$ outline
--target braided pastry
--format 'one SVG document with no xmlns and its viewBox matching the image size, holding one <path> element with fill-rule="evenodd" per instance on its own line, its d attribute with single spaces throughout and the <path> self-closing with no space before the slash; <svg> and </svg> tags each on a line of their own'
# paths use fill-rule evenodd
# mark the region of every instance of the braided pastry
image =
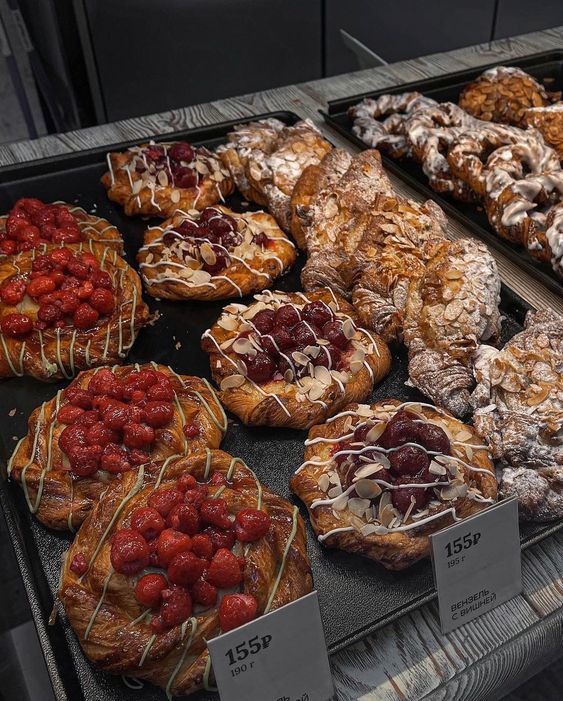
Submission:
<svg viewBox="0 0 563 701">
<path fill-rule="evenodd" d="M 382 95 L 375 99 L 367 98 L 357 105 L 350 107 L 348 111 L 348 116 L 353 122 L 352 132 L 371 148 L 378 148 L 386 152 L 391 158 L 400 158 L 411 155 L 411 150 L 404 131 L 405 121 L 408 116 L 419 109 L 436 105 L 436 101 L 417 92 L 408 92 L 400 94 L 388 94 Z"/>
<path fill-rule="evenodd" d="M 563 517 L 563 448 L 561 434 L 563 419 L 563 319 L 552 312 L 528 312 L 524 331 L 514 336 L 501 351 L 485 346 L 479 349 L 475 366 L 475 374 L 478 384 L 472 396 L 472 403 L 475 409 L 474 424 L 478 434 L 490 444 L 494 458 L 502 460 L 503 467 L 500 491 L 504 497 L 518 496 L 521 516 L 524 520 L 546 521 Z"/>
<path fill-rule="evenodd" d="M 530 108 L 524 111 L 522 119 L 522 126 L 533 127 L 537 129 L 542 135 L 545 140 L 557 153 L 560 160 L 563 161 L 563 102 L 559 102 L 552 105 L 542 107 Z"/>
<path fill-rule="evenodd" d="M 109 487 L 79 531 L 64 560 L 58 597 L 86 655 L 101 670 L 147 680 L 163 688 L 170 697 L 213 688 L 213 674 L 206 641 L 303 596 L 312 591 L 312 577 L 306 550 L 305 528 L 298 509 L 260 484 L 254 473 L 240 460 L 220 451 L 210 451 L 172 463 L 156 480 L 142 480 L 142 473 L 128 473 Z"/>
<path fill-rule="evenodd" d="M 172 460 L 208 447 L 217 448 L 226 429 L 226 418 L 217 397 L 207 382 L 199 378 L 178 375 L 169 367 L 152 363 L 143 366 L 135 365 L 84 371 L 64 390 L 34 410 L 29 419 L 28 434 L 20 440 L 8 464 L 8 473 L 22 486 L 29 509 L 44 525 L 61 530 L 73 530 L 80 525 L 111 482 L 123 479 L 130 472 L 134 481 L 142 464 L 145 474 L 156 474 Z"/>
<path fill-rule="evenodd" d="M 333 414 L 350 401 L 362 401 L 390 369 L 390 355 L 386 345 L 380 338 L 356 326 L 352 307 L 329 290 L 325 289 L 306 294 L 296 293 L 266 292 L 255 296 L 255 302 L 249 306 L 236 304 L 227 306 L 216 324 L 202 336 L 202 349 L 210 355 L 212 377 L 221 388 L 220 397 L 223 404 L 246 424 L 307 428 Z"/>
<path fill-rule="evenodd" d="M 325 140 L 310 120 L 299 121 L 294 126 L 286 126 L 277 119 L 268 119 L 236 126 L 228 136 L 228 143 L 217 148 L 217 152 L 229 170 L 237 186 L 246 198 L 262 205 L 266 205 L 284 231 L 289 231 L 291 226 L 291 196 L 295 185 L 304 169 L 310 165 L 318 164 L 324 155 L 332 149 L 331 144 Z"/>
<path fill-rule="evenodd" d="M 140 279 L 135 271 L 112 249 L 91 241 L 87 243 L 71 244 L 63 248 L 53 245 L 46 245 L 0 260 L 0 377 L 29 375 L 43 381 L 73 378 L 78 370 L 122 361 L 130 350 L 140 329 L 149 319 L 148 307 L 142 300 Z"/>
<path fill-rule="evenodd" d="M 123 206 L 126 215 L 148 215 L 166 218 L 171 216 L 178 210 L 203 209 L 220 201 L 233 192 L 234 184 L 227 171 L 217 156 L 204 147 L 195 147 L 185 142 L 157 143 L 151 142 L 133 147 L 122 153 L 111 153 L 107 155 L 108 170 L 101 179 L 109 199 Z"/>
<path fill-rule="evenodd" d="M 411 279 L 407 295 L 404 316 L 404 341 L 409 350 L 409 376 L 411 383 L 437 404 L 457 416 L 465 416 L 469 411 L 470 391 L 474 384 L 472 372 L 473 358 L 479 344 L 485 340 L 494 343 L 500 334 L 500 317 L 498 306 L 500 299 L 500 280 L 495 261 L 484 244 L 471 239 L 462 239 L 441 246 L 437 254 L 427 264 L 423 276 Z"/>
<path fill-rule="evenodd" d="M 87 213 L 83 208 L 58 201 L 51 204 L 46 204 L 36 198 L 20 198 L 6 215 L 0 216 L 0 255 L 11 255 L 38 247 L 42 244 L 68 244 L 92 241 L 102 244 L 123 254 L 123 240 L 118 230 L 107 220 Z"/>
<path fill-rule="evenodd" d="M 149 294 L 157 298 L 213 300 L 245 295 L 269 287 L 274 279 L 286 272 L 296 259 L 295 247 L 277 225 L 274 218 L 262 211 L 239 214 L 223 206 L 218 205 L 199 211 L 178 212 L 160 226 L 149 228 L 145 234 L 144 244 L 137 256 L 141 273 Z"/>
<path fill-rule="evenodd" d="M 497 492 L 494 466 L 474 430 L 443 411 L 427 404 L 384 400 L 371 405 L 351 404 L 341 413 L 323 424 L 312 427 L 306 442 L 305 461 L 292 478 L 291 488 L 306 504 L 314 531 L 325 546 L 360 554 L 377 561 L 390 570 L 402 570 L 430 554 L 429 535 L 453 523 L 476 513 L 495 501 Z"/>
<path fill-rule="evenodd" d="M 513 67 L 499 66 L 486 71 L 473 82 L 466 86 L 459 96 L 459 106 L 473 116 L 483 120 L 516 125 L 521 125 L 525 110 L 531 107 L 542 107 L 549 104 L 550 99 L 543 86 L 532 77 L 520 69 Z"/>
</svg>

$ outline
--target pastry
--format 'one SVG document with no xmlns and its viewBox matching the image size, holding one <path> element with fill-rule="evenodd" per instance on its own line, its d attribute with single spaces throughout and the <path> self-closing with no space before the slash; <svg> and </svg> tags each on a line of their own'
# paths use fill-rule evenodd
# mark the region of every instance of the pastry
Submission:
<svg viewBox="0 0 563 701">
<path fill-rule="evenodd" d="M 67 616 L 87 657 L 101 670 L 149 681 L 163 688 L 169 698 L 215 687 L 206 641 L 304 596 L 312 590 L 312 577 L 306 550 L 305 528 L 297 508 L 262 486 L 252 471 L 240 460 L 220 451 L 210 451 L 172 463 L 163 474 L 160 484 L 142 480 L 142 474 L 129 473 L 111 485 L 83 525 L 64 559 L 59 595 Z"/>
<path fill-rule="evenodd" d="M 108 170 L 101 179 L 109 199 L 122 205 L 126 215 L 148 215 L 168 218 L 178 210 L 203 209 L 224 200 L 234 189 L 233 181 L 217 156 L 204 147 L 196 147 L 182 141 L 166 143 L 156 143 L 152 142 L 132 147 L 123 152 L 108 153 L 107 158 Z"/>
<path fill-rule="evenodd" d="M 0 377 L 30 375 L 45 382 L 72 377 L 81 369 L 119 362 L 126 357 L 140 329 L 149 319 L 149 311 L 141 296 L 141 283 L 137 274 L 116 252 L 103 245 L 91 242 L 61 247 L 51 244 L 0 260 Z"/>
<path fill-rule="evenodd" d="M 102 244 L 123 254 L 123 241 L 116 227 L 106 220 L 86 212 L 83 208 L 58 201 L 51 204 L 46 204 L 36 198 L 21 198 L 14 205 L 8 214 L 0 216 L 0 255 L 11 255 L 36 248 L 41 244 L 68 244 L 92 241 Z"/>
<path fill-rule="evenodd" d="M 322 545 L 364 555 L 391 570 L 402 570 L 430 554 L 429 535 L 478 512 L 496 500 L 497 490 L 494 468 L 485 446 L 471 427 L 460 422 L 446 412 L 427 404 L 384 400 L 371 405 L 351 404 L 341 413 L 324 423 L 311 428 L 306 444 L 305 461 L 291 480 L 291 488 L 307 507 L 314 531 Z"/>
<path fill-rule="evenodd" d="M 317 164 L 332 147 L 310 120 L 300 121 L 291 126 L 287 126 L 277 119 L 272 118 L 239 125 L 228 135 L 228 142 L 216 150 L 229 170 L 238 188 L 247 199 L 266 206 L 284 231 L 290 231 L 291 209 L 291 197 L 294 187 L 302 172 L 308 165 Z"/>
<path fill-rule="evenodd" d="M 486 342 L 495 343 L 500 334 L 500 279 L 495 261 L 485 245 L 472 239 L 462 239 L 439 247 L 437 254 L 425 265 L 424 275 L 410 280 L 404 311 L 403 332 L 405 344 L 409 351 L 409 381 L 439 406 L 460 417 L 465 416 L 470 410 L 470 392 L 474 385 L 472 366 L 475 353 L 480 343 Z"/>
<path fill-rule="evenodd" d="M 213 300 L 245 295 L 268 287 L 294 263 L 296 256 L 295 247 L 277 225 L 274 218 L 262 211 L 239 214 L 219 204 L 202 211 L 179 212 L 159 226 L 146 230 L 144 244 L 138 254 L 139 268 L 149 294 L 157 298 Z"/>
<path fill-rule="evenodd" d="M 404 132 L 405 120 L 413 112 L 421 108 L 437 105 L 436 101 L 417 92 L 408 92 L 397 94 L 384 94 L 375 99 L 366 98 L 358 104 L 349 108 L 348 115 L 353 122 L 352 132 L 370 147 L 380 149 L 393 158 L 400 158 L 411 155 L 411 149 Z"/>
<path fill-rule="evenodd" d="M 215 325 L 202 336 L 202 349 L 210 355 L 211 375 L 221 390 L 219 395 L 224 406 L 248 425 L 268 425 L 305 429 L 333 414 L 350 401 L 361 401 L 370 393 L 374 385 L 386 375 L 390 367 L 390 353 L 381 338 L 355 326 L 352 307 L 328 289 L 305 294 L 266 291 L 253 297 L 256 301 L 248 306 L 237 304 L 228 305 Z"/>
<path fill-rule="evenodd" d="M 465 87 L 459 97 L 459 106 L 473 116 L 483 120 L 516 125 L 521 125 L 525 110 L 531 107 L 541 107 L 549 104 L 550 98 L 543 86 L 532 77 L 519 68 L 499 66 L 483 72 L 476 80 Z"/>
<path fill-rule="evenodd" d="M 516 496 L 519 500 L 520 515 L 524 520 L 545 521 L 563 517 L 563 448 L 562 435 L 563 409 L 563 319 L 552 312 L 542 311 L 527 313 L 524 330 L 512 337 L 501 351 L 484 345 L 478 351 L 474 369 L 478 385 L 472 395 L 475 429 L 490 446 L 494 458 L 500 459 L 503 467 L 500 491 L 504 497 Z"/>
<path fill-rule="evenodd" d="M 130 471 L 134 482 L 141 464 L 146 474 L 156 475 L 173 460 L 207 447 L 218 448 L 226 428 L 226 418 L 217 397 L 207 382 L 199 378 L 179 375 L 166 366 L 151 363 L 143 366 L 135 365 L 84 371 L 65 389 L 36 409 L 30 417 L 28 434 L 19 442 L 9 462 L 8 471 L 12 478 L 21 484 L 29 507 L 41 522 L 52 528 L 73 530 L 81 524 L 110 482 L 121 479 Z"/>
<path fill-rule="evenodd" d="M 539 130 L 545 140 L 558 154 L 560 161 L 563 161 L 563 102 L 559 102 L 543 107 L 536 107 L 530 108 L 524 111 L 522 121 L 522 126 L 533 127 Z"/>
</svg>

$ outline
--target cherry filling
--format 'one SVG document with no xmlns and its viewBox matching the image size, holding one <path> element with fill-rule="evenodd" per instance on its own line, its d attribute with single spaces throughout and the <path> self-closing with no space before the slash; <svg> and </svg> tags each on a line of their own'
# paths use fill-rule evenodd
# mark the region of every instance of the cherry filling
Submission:
<svg viewBox="0 0 563 701">
<path fill-rule="evenodd" d="M 177 142 L 171 145 L 151 144 L 138 150 L 133 159 L 135 171 L 140 174 L 147 173 L 155 178 L 160 185 L 181 188 L 192 188 L 197 186 L 200 178 L 199 172 L 195 169 L 196 157 L 196 149 L 186 142 Z"/>
<path fill-rule="evenodd" d="M 284 377 L 289 370 L 292 379 L 299 378 L 312 374 L 312 368 L 322 366 L 331 370 L 342 370 L 346 363 L 343 356 L 351 347 L 351 343 L 344 332 L 344 323 L 336 318 L 330 307 L 320 300 L 305 304 L 301 309 L 291 304 L 283 305 L 276 310 L 266 309 L 260 311 L 250 320 L 254 327 L 253 339 L 263 350 L 255 352 L 251 351 L 243 355 L 249 379 L 259 384 Z M 244 332 L 237 337 L 241 339 L 248 337 L 248 332 Z"/>
<path fill-rule="evenodd" d="M 32 262 L 32 273 L 12 276 L 0 284 L 0 300 L 4 305 L 17 308 L 12 312 L 4 314 L 0 322 L 0 329 L 7 337 L 20 338 L 27 336 L 33 329 L 44 330 L 50 328 L 74 327 L 79 330 L 88 330 L 104 322 L 114 312 L 115 300 L 112 279 L 108 273 L 100 270 L 98 261 L 91 253 L 75 253 L 64 247 L 38 257 Z M 34 309 L 34 314 L 29 312 L 30 307 Z"/>
<path fill-rule="evenodd" d="M 41 200 L 32 198 L 22 198 L 17 201 L 7 217 L 5 231 L 0 232 L 0 254 L 12 254 L 33 249 L 43 243 L 56 243 L 60 244 L 77 243 L 81 241 L 82 237 L 78 221 L 66 206 L 58 204 L 45 204 Z"/>
<path fill-rule="evenodd" d="M 386 456 L 390 466 L 369 475 L 369 479 L 382 480 L 394 486 L 405 485 L 430 484 L 441 480 L 440 476 L 429 471 L 432 457 L 427 451 L 450 455 L 452 451 L 450 441 L 444 430 L 434 424 L 421 422 L 419 415 L 401 409 L 390 419 L 381 435 L 371 444 L 368 438 L 368 434 L 375 424 L 368 422 L 356 428 L 352 440 L 338 443 L 333 450 L 334 458 L 343 489 L 347 489 L 353 484 L 357 473 L 372 458 L 376 463 L 381 456 Z M 392 505 L 404 515 L 411 507 L 411 502 L 414 498 L 414 509 L 423 509 L 433 496 L 432 488 L 405 487 L 391 490 Z M 387 450 L 388 452 L 364 450 L 356 455 L 346 452 L 359 450 L 370 444 Z M 404 445 L 414 442 L 418 445 Z M 386 485 L 380 485 L 383 491 Z"/>
<path fill-rule="evenodd" d="M 125 472 L 150 461 L 150 451 L 156 441 L 170 442 L 171 437 L 166 428 L 173 420 L 175 393 L 168 375 L 152 369 L 143 369 L 121 378 L 108 369 L 104 368 L 94 374 L 85 389 L 72 384 L 63 392 L 63 403 L 57 414 L 58 422 L 67 426 L 60 433 L 58 446 L 68 459 L 70 472 L 80 477 L 92 476 L 99 469 L 115 474 Z M 138 523 L 137 530 L 158 528 L 158 524 L 149 523 L 142 526 Z"/>
<path fill-rule="evenodd" d="M 215 606 L 219 597 L 219 590 L 231 589 L 242 584 L 245 557 L 232 551 L 237 542 L 243 544 L 255 542 L 266 536 L 270 529 L 271 521 L 269 515 L 262 510 L 244 509 L 232 516 L 225 498 L 213 496 L 213 489 L 226 481 L 222 473 L 214 472 L 208 483 L 197 482 L 192 475 L 184 475 L 172 486 L 158 488 L 150 495 L 147 506 L 135 508 L 131 514 L 129 527 L 119 529 L 113 536 L 110 556 L 112 565 L 117 572 L 129 577 L 138 576 L 134 591 L 139 604 L 152 610 L 151 629 L 158 634 L 184 622 L 192 615 L 193 605 L 197 604 L 205 609 Z M 219 607 L 219 621 L 224 632 L 256 618 L 257 602 L 253 596 L 245 594 L 228 594 L 222 597 Z M 83 563 L 81 559 L 72 569 L 77 573 L 83 573 Z M 151 573 L 142 573 L 147 567 L 151 567 Z"/>
</svg>

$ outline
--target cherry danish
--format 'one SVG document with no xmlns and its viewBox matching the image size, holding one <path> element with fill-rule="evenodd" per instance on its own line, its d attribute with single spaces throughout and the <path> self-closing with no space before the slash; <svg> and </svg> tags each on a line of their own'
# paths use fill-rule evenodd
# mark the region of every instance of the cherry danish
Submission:
<svg viewBox="0 0 563 701">
<path fill-rule="evenodd" d="M 294 263 L 296 257 L 295 248 L 270 215 L 260 211 L 238 214 L 222 205 L 205 208 L 201 213 L 195 210 L 186 213 L 180 212 L 164 222 L 162 226 L 148 229 L 145 235 L 145 244 L 139 251 L 138 258 L 141 274 L 149 293 L 157 298 L 213 300 L 245 295 L 268 287 Z"/>
<path fill-rule="evenodd" d="M 156 143 L 152 142 L 132 147 L 121 153 L 111 153 L 107 155 L 108 170 L 101 179 L 110 200 L 122 205 L 126 215 L 150 215 L 166 218 L 174 215 L 177 210 L 203 209 L 222 200 L 233 191 L 234 185 L 228 171 L 217 157 L 206 148 L 193 146 L 186 142 Z"/>
<path fill-rule="evenodd" d="M 445 411 L 426 404 L 385 400 L 371 405 L 351 404 L 340 414 L 324 424 L 313 426 L 306 441 L 305 461 L 292 478 L 291 488 L 307 506 L 314 531 L 325 546 L 361 554 L 392 570 L 403 569 L 428 556 L 430 551 L 428 535 L 477 512 L 497 500 L 497 486 L 494 467 L 487 450 L 472 427 L 463 424 Z"/>
<path fill-rule="evenodd" d="M 194 377 L 178 375 L 165 365 L 153 364 L 96 369 L 81 373 L 67 388 L 36 409 L 30 417 L 28 433 L 18 444 L 9 463 L 11 477 L 21 484 L 30 510 L 44 523 L 53 528 L 71 530 L 81 523 L 109 482 L 128 472 L 137 473 L 141 465 L 146 474 L 158 473 L 168 462 L 206 447 L 217 448 L 226 429 L 226 418 L 217 397 L 206 381 Z M 160 526 L 152 519 L 139 517 L 138 529 L 148 533 Z M 187 514 L 178 513 L 179 522 L 184 523 Z"/>
<path fill-rule="evenodd" d="M 304 525 L 297 508 L 261 485 L 252 471 L 240 460 L 220 451 L 212 451 L 171 463 L 156 482 L 131 473 L 111 485 L 82 526 L 66 556 L 63 566 L 59 596 L 68 618 L 87 657 L 102 670 L 147 680 L 163 688 L 169 696 L 188 694 L 213 685 L 213 671 L 205 642 L 309 593 L 312 588 Z M 188 526 L 176 517 L 184 511 L 194 514 Z M 143 527 L 150 519 L 155 525 L 151 531 Z M 178 502 L 170 510 L 170 501 Z"/>
</svg>

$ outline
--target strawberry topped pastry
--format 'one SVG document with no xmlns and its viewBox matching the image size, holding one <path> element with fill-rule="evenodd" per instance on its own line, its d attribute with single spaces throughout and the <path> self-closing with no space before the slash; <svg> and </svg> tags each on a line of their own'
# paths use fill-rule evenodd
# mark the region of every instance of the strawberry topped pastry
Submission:
<svg viewBox="0 0 563 701">
<path fill-rule="evenodd" d="M 218 399 L 207 382 L 199 378 L 179 375 L 165 365 L 151 364 L 97 369 L 83 372 L 64 390 L 35 410 L 30 417 L 28 433 L 18 444 L 9 462 L 9 475 L 21 484 L 30 510 L 45 524 L 56 529 L 72 529 L 79 525 L 110 482 L 129 472 L 137 474 L 141 466 L 144 474 L 156 476 L 171 462 L 194 452 L 218 447 L 226 430 L 226 418 Z"/>
<path fill-rule="evenodd" d="M 36 198 L 20 198 L 7 215 L 0 216 L 0 256 L 11 255 L 36 248 L 42 244 L 55 244 L 64 245 L 92 241 L 103 244 L 121 254 L 123 250 L 123 240 L 117 229 L 105 219 L 89 214 L 81 207 L 61 202 L 47 204 Z"/>
<path fill-rule="evenodd" d="M 206 642 L 309 593 L 313 589 L 304 528 L 298 509 L 260 484 L 253 472 L 241 460 L 221 451 L 211 451 L 171 463 L 157 483 L 129 472 L 109 487 L 79 531 L 64 560 L 59 595 L 69 620 L 87 657 L 102 670 L 147 680 L 163 688 L 170 697 L 213 687 L 214 677 Z"/>
<path fill-rule="evenodd" d="M 149 228 L 145 235 L 145 242 L 138 255 L 139 267 L 148 292 L 156 298 L 214 300 L 244 295 L 267 288 L 294 263 L 296 256 L 295 247 L 278 226 L 274 218 L 262 211 L 239 214 L 219 204 L 201 211 L 178 212 L 160 226 Z"/>
<path fill-rule="evenodd" d="M 390 352 L 380 337 L 357 326 L 351 305 L 327 288 L 308 293 L 287 293 L 266 291 L 255 296 L 251 305 L 231 304 L 226 307 L 217 322 L 202 336 L 202 348 L 209 354 L 212 375 L 220 390 L 220 397 L 223 404 L 246 424 L 307 428 L 333 414 L 349 402 L 364 400 L 376 384 L 388 373 L 390 366 Z"/>
<path fill-rule="evenodd" d="M 305 461 L 291 479 L 291 488 L 308 508 L 312 526 L 320 542 L 326 546 L 361 554 L 392 570 L 404 569 L 430 554 L 429 535 L 478 512 L 497 500 L 497 484 L 494 468 L 488 450 L 472 427 L 464 424 L 446 411 L 428 404 L 385 400 L 371 405 L 351 404 L 325 423 L 312 427 L 306 441 Z"/>
<path fill-rule="evenodd" d="M 0 260 L 0 377 L 30 375 L 45 382 L 72 377 L 81 369 L 119 362 L 126 357 L 141 327 L 147 323 L 149 316 L 148 308 L 141 298 L 141 283 L 137 274 L 113 249 L 91 242 L 64 246 L 46 245 Z"/>
<path fill-rule="evenodd" d="M 107 191 L 109 199 L 122 205 L 126 215 L 148 215 L 166 218 L 171 216 L 178 210 L 202 209 L 221 201 L 235 190 L 229 172 L 216 155 L 204 147 L 197 147 L 183 141 L 159 143 L 152 142 L 134 146 L 121 153 L 116 152 L 107 154 L 108 171 L 103 175 L 101 181 Z"/>
</svg>

